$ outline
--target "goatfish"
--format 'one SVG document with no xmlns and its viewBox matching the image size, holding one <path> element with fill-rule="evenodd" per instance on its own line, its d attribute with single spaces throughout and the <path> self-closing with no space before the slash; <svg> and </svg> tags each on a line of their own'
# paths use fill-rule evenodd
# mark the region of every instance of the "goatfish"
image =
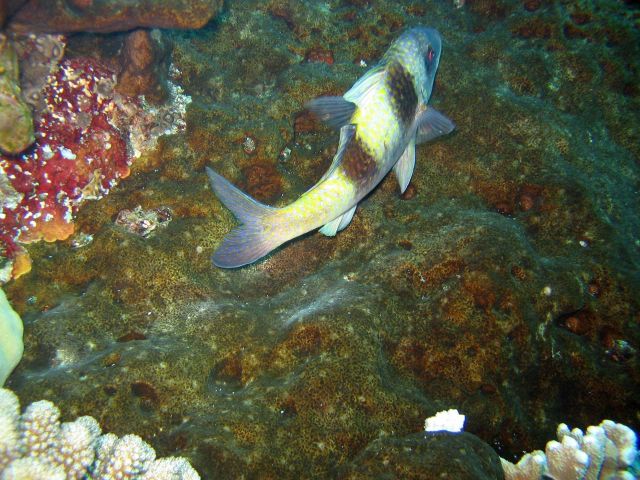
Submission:
<svg viewBox="0 0 640 480">
<path fill-rule="evenodd" d="M 213 264 L 222 268 L 234 268 L 253 263 L 284 243 L 320 227 L 321 234 L 332 236 L 348 226 L 360 201 L 379 184 L 392 168 L 403 193 L 408 186 L 414 170 L 416 145 L 449 133 L 455 128 L 452 121 L 428 105 L 441 55 L 442 41 L 439 33 L 433 28 L 417 27 L 406 31 L 393 42 L 379 63 L 368 71 L 342 96 L 319 97 L 307 103 L 306 108 L 330 126 L 339 129 L 340 135 L 338 148 L 330 167 L 317 183 L 291 204 L 278 208 L 265 205 L 248 196 L 210 168 L 206 168 L 212 189 L 219 199 L 234 215 L 241 224 L 226 236 L 212 257 Z"/>
</svg>

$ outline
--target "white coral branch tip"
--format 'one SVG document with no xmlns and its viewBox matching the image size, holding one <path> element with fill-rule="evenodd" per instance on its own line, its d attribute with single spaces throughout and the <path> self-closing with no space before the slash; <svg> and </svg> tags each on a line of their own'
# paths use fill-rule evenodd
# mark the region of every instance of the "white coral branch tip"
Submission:
<svg viewBox="0 0 640 480">
<path fill-rule="evenodd" d="M 449 409 L 451 410 L 437 412 L 435 416 L 430 417 L 425 420 L 424 428 L 426 432 L 447 431 L 457 433 L 463 430 L 465 419 L 465 415 L 460 414 L 456 409 Z"/>
</svg>

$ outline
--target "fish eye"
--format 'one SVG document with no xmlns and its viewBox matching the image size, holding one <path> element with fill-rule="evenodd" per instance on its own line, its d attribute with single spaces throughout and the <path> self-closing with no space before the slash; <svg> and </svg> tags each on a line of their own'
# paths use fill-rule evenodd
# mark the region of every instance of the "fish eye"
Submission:
<svg viewBox="0 0 640 480">
<path fill-rule="evenodd" d="M 435 53 L 431 45 L 429 45 L 426 56 L 428 62 L 431 63 L 433 60 L 434 59 Z"/>
</svg>

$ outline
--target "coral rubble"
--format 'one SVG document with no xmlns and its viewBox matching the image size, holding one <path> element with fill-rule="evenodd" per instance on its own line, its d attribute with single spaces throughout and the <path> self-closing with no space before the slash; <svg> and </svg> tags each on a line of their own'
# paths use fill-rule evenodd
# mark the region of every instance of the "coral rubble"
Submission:
<svg viewBox="0 0 640 480">
<path fill-rule="evenodd" d="M 120 226 L 131 233 L 144 237 L 150 235 L 156 228 L 166 226 L 172 217 L 172 211 L 167 207 L 161 207 L 148 211 L 143 211 L 140 205 L 132 210 L 125 209 L 120 211 L 114 223 Z"/>
</svg>

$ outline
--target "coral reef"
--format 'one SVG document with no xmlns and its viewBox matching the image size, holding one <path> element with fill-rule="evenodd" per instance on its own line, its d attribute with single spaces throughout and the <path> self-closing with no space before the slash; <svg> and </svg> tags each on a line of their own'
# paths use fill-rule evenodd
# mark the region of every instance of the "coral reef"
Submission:
<svg viewBox="0 0 640 480">
<path fill-rule="evenodd" d="M 57 34 L 39 34 L 29 33 L 24 35 L 11 34 L 11 42 L 17 52 L 20 68 L 20 82 L 25 100 L 32 108 L 37 121 L 47 110 L 46 100 L 44 91 L 50 75 L 55 75 L 66 48 L 66 40 L 64 36 Z"/>
<path fill-rule="evenodd" d="M 169 77 L 164 85 L 167 89 L 165 102 L 157 103 L 149 103 L 144 96 L 135 103 L 131 104 L 119 122 L 120 128 L 128 133 L 129 149 L 133 157 L 137 159 L 146 152 L 153 152 L 161 136 L 170 135 L 184 132 L 186 127 L 185 117 L 187 107 L 192 101 L 190 96 L 184 94 L 184 90 L 172 80 L 181 73 L 174 66 L 169 65 Z M 136 161 L 138 165 L 145 162 Z"/>
<path fill-rule="evenodd" d="M 65 239 L 74 232 L 73 217 L 83 200 L 103 197 L 122 177 L 128 176 L 130 160 L 125 139 L 113 123 L 119 107 L 113 97 L 113 74 L 97 62 L 87 59 L 64 60 L 56 72 L 48 78 L 43 94 L 47 111 L 40 116 L 36 129 L 37 139 L 33 147 L 19 157 L 0 156 L 0 169 L 15 192 L 16 201 L 3 205 L 0 227 L 0 237 L 9 256 L 16 249 L 15 242 L 28 243 L 42 239 L 49 241 Z"/>
<path fill-rule="evenodd" d="M 589 426 L 585 433 L 579 429 L 569 430 L 566 424 L 559 424 L 557 431 L 557 441 L 548 442 L 545 451 L 537 451 L 527 454 L 515 465 L 501 458 L 506 480 L 538 480 L 546 478 L 562 479 L 629 480 L 636 478 L 628 469 L 633 463 L 637 455 L 637 439 L 635 433 L 627 426 L 605 419 L 599 426 Z"/>
<path fill-rule="evenodd" d="M 73 219 L 84 200 L 102 198 L 123 178 L 129 175 L 129 168 L 133 159 L 154 148 L 160 135 L 174 133 L 184 128 L 183 116 L 190 99 L 182 94 L 180 88 L 169 82 L 168 101 L 150 106 L 143 98 L 124 96 L 115 91 L 116 81 L 114 73 L 101 62 L 86 57 L 67 59 L 58 64 L 64 50 L 64 40 L 58 35 L 26 35 L 15 40 L 22 62 L 29 101 L 36 113 L 36 143 L 20 156 L 0 155 L 0 189 L 3 193 L 0 220 L 0 247 L 4 256 L 15 260 L 12 277 L 16 277 L 29 271 L 31 263 L 25 250 L 18 245 L 43 240 L 49 241 L 64 240 L 74 232 Z"/>
<path fill-rule="evenodd" d="M 184 119 L 158 107 L 155 127 L 134 104 L 134 142 L 129 134 L 132 174 L 99 202 L 84 202 L 74 215 L 75 235 L 64 241 L 23 245 L 33 259 L 32 271 L 3 286 L 10 301 L 25 323 L 25 354 L 7 381 L 26 403 L 47 397 L 70 419 L 85 412 L 96 415 L 104 429 L 122 435 L 132 430 L 151 441 L 160 454 L 187 456 L 203 478 L 336 478 L 363 454 L 362 472 L 382 467 L 374 452 L 388 440 L 390 465 L 418 472 L 428 457 L 407 454 L 400 439 L 414 435 L 410 449 L 424 439 L 424 418 L 454 405 L 467 415 L 466 430 L 484 442 L 444 440 L 439 460 L 463 459 L 460 448 L 473 443 L 482 472 L 501 477 L 498 455 L 512 462 L 545 444 L 560 422 L 592 426 L 609 417 L 638 431 L 640 402 L 640 292 L 638 95 L 637 82 L 640 54 L 637 9 L 626 2 L 468 1 L 456 9 L 454 2 L 331 0 L 327 2 L 231 0 L 218 18 L 198 32 L 163 30 Z M 313 185 L 330 165 L 339 137 L 303 111 L 305 102 L 319 95 L 340 95 L 376 61 L 402 29 L 421 23 L 442 32 L 443 50 L 432 106 L 449 114 L 459 128 L 450 138 L 417 147 L 415 174 L 403 197 L 392 175 L 363 201 L 351 225 L 332 240 L 310 232 L 251 267 L 226 272 L 211 267 L 210 255 L 235 223 L 209 189 L 203 167 L 209 166 L 274 206 L 290 202 Z M 83 35 L 68 40 L 67 59 L 92 56 L 116 71 L 125 34 Z M 114 224 L 119 212 L 139 205 L 145 213 L 164 206 L 172 210 L 172 221 L 143 238 Z M 22 193 L 0 174 L 0 186 L 10 204 L 20 201 Z M 156 133 L 154 147 L 145 147 L 151 130 Z"/>
<path fill-rule="evenodd" d="M 176 457 L 156 459 L 155 451 L 137 435 L 126 435 L 120 438 L 113 434 L 102 434 L 98 422 L 91 416 L 80 417 L 71 422 L 60 423 L 60 412 L 54 404 L 46 400 L 30 403 L 21 415 L 18 397 L 10 390 L 1 388 L 0 393 L 0 477 L 4 480 L 27 478 L 33 480 L 68 480 L 86 478 L 109 480 L 121 479 L 154 480 L 196 480 L 200 477 L 184 458 Z"/>
</svg>

